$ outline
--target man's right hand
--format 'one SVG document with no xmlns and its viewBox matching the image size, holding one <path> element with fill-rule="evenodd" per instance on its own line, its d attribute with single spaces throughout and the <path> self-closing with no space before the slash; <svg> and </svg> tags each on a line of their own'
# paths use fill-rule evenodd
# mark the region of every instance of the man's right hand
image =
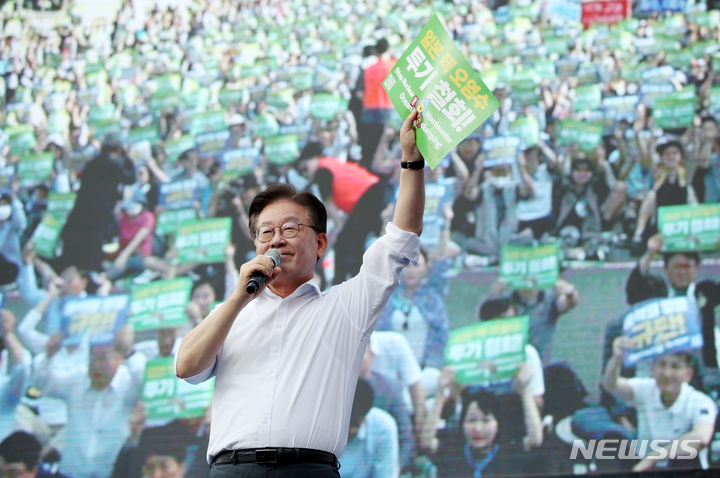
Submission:
<svg viewBox="0 0 720 478">
<path fill-rule="evenodd" d="M 622 358 L 627 351 L 633 350 L 637 348 L 637 345 L 634 339 L 624 336 L 618 336 L 613 342 L 613 354 L 615 357 Z"/>
<path fill-rule="evenodd" d="M 415 161 L 420 159 L 421 155 L 416 143 L 415 130 L 413 126 L 413 122 L 417 116 L 417 110 L 412 110 L 405 120 L 401 128 L 400 133 L 401 146 L 403 161 Z"/>
<path fill-rule="evenodd" d="M 238 284 L 236 290 L 242 295 L 254 297 L 258 296 L 267 285 L 277 278 L 282 271 L 281 267 L 274 267 L 274 262 L 270 257 L 263 255 L 259 255 L 245 263 L 240 267 Z M 251 295 L 246 292 L 246 287 L 248 282 L 257 271 L 267 277 L 266 281 L 263 283 L 255 294 Z"/>
<path fill-rule="evenodd" d="M 661 234 L 657 233 L 648 239 L 647 248 L 647 252 L 654 255 L 660 253 L 664 244 L 664 240 Z"/>
</svg>

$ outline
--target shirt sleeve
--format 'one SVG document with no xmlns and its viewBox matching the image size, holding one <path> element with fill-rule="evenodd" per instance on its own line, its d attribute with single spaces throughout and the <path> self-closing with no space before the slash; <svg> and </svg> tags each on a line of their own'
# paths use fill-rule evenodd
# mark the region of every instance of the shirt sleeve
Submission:
<svg viewBox="0 0 720 478">
<path fill-rule="evenodd" d="M 183 379 L 189 383 L 196 385 L 210 379 L 215 376 L 217 364 L 217 358 L 222 351 L 222 349 L 215 358 L 213 362 L 209 367 L 197 374 Z M 177 365 L 178 355 L 176 351 L 174 358 L 174 372 L 177 377 Z M 180 347 L 180 344 L 177 345 L 177 351 Z"/>
<path fill-rule="evenodd" d="M 634 377 L 627 380 L 633 392 L 633 399 L 628 403 L 637 407 L 639 407 L 646 405 L 652 392 L 655 387 L 655 380 L 652 378 L 642 378 Z"/>
<path fill-rule="evenodd" d="M 42 314 L 33 308 L 28 311 L 21 321 L 17 328 L 17 332 L 18 336 L 23 343 L 32 353 L 36 355 L 43 351 L 45 348 L 49 339 L 48 335 L 38 331 L 36 327 L 38 323 L 42 318 Z"/>
<path fill-rule="evenodd" d="M 31 306 L 37 305 L 44 298 L 47 293 L 45 290 L 40 289 L 37 285 L 37 281 L 35 271 L 32 264 L 26 264 L 22 263 L 20 266 L 20 270 L 18 276 L 18 289 L 23 300 Z"/>
<path fill-rule="evenodd" d="M 375 458 L 373 466 L 373 472 L 369 475 L 373 478 L 397 478 L 399 475 L 399 450 L 397 428 L 395 421 L 389 413 L 377 408 L 373 408 L 368 414 L 372 414 L 371 419 L 369 424 L 368 435 L 372 435 L 374 443 L 373 449 Z"/>
<path fill-rule="evenodd" d="M 27 350 L 23 350 L 21 362 L 12 365 L 9 369 L 8 378 L 5 382 L 0 384 L 0 404 L 4 409 L 11 410 L 15 408 L 19 403 L 24 392 L 27 379 L 30 371 L 32 358 Z"/>
<path fill-rule="evenodd" d="M 693 426 L 694 426 L 700 423 L 709 423 L 714 424 L 717 416 L 717 407 L 710 397 L 701 392 L 697 392 L 697 399 L 692 411 L 693 417 Z"/>
<path fill-rule="evenodd" d="M 403 230 L 390 223 L 386 226 L 386 234 L 375 241 L 364 254 L 360 272 L 353 278 L 337 286 L 337 293 L 342 294 L 350 313 L 350 318 L 363 333 L 369 335 L 372 331 L 381 312 L 387 303 L 392 293 L 399 283 L 399 275 L 403 268 L 410 263 L 417 263 L 419 256 L 419 235 Z"/>
<path fill-rule="evenodd" d="M 533 396 L 543 396 L 545 392 L 544 378 L 544 374 L 541 360 L 536 348 L 531 345 L 527 345 L 525 349 L 526 355 L 526 361 L 531 371 L 531 379 L 529 385 L 532 392 Z"/>
</svg>

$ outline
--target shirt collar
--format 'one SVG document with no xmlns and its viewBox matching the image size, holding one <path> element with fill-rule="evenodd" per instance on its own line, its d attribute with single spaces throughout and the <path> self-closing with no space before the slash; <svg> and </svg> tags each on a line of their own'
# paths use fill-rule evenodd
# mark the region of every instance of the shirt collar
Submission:
<svg viewBox="0 0 720 478">
<path fill-rule="evenodd" d="M 314 292 L 318 296 L 320 296 L 322 292 L 320 288 L 319 280 L 313 277 L 296 288 L 287 298 L 293 297 L 297 297 Z M 282 298 L 276 294 L 268 287 L 266 287 L 263 295 L 265 295 L 269 298 L 276 300 L 282 300 Z"/>
</svg>

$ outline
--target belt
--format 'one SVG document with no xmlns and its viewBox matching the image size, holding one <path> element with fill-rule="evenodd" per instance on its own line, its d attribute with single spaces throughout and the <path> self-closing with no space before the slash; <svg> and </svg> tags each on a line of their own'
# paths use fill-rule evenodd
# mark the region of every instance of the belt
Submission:
<svg viewBox="0 0 720 478">
<path fill-rule="evenodd" d="M 215 456 L 212 463 L 217 465 L 228 464 L 248 463 L 267 464 L 287 464 L 308 463 L 327 464 L 338 468 L 338 461 L 334 454 L 319 450 L 300 448 L 261 448 L 253 449 L 223 450 Z"/>
</svg>

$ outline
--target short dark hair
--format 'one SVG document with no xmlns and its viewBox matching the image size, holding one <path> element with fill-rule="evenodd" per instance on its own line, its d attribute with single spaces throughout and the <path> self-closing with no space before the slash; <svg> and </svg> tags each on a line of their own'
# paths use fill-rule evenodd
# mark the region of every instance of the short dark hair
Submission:
<svg viewBox="0 0 720 478">
<path fill-rule="evenodd" d="M 368 381 L 361 377 L 360 377 L 357 384 L 351 411 L 350 424 L 352 426 L 357 426 L 364 418 L 372 407 L 374 402 L 374 391 Z"/>
<path fill-rule="evenodd" d="M 674 146 L 678 148 L 682 157 L 684 157 L 685 153 L 684 148 L 682 142 L 678 139 L 673 137 L 671 138 L 661 138 L 656 146 L 656 150 L 659 155 L 662 155 L 665 149 L 669 147 Z"/>
<path fill-rule="evenodd" d="M 571 170 L 575 170 L 578 166 L 582 164 L 586 165 L 591 172 L 595 172 L 594 162 L 589 158 L 585 156 L 580 156 L 572 159 L 571 162 Z"/>
<path fill-rule="evenodd" d="M 465 387 L 461 393 L 461 401 L 462 405 L 460 419 L 460 428 L 461 430 L 469 408 L 472 403 L 476 403 L 481 411 L 486 414 L 492 414 L 498 422 L 498 430 L 503 430 L 500 425 L 502 417 L 502 403 L 494 393 L 484 388 L 474 387 Z"/>
<path fill-rule="evenodd" d="M 39 461 L 41 450 L 41 444 L 35 436 L 29 433 L 22 431 L 16 431 L 5 438 L 0 444 L 0 456 L 8 463 L 23 463 L 28 471 L 36 467 Z"/>
<path fill-rule="evenodd" d="M 663 261 L 664 267 L 667 267 L 671 259 L 675 256 L 680 255 L 684 256 L 689 259 L 694 261 L 696 265 L 699 265 L 701 261 L 699 253 L 695 251 L 674 251 L 672 252 L 668 252 L 663 254 Z"/>
<path fill-rule="evenodd" d="M 255 234 L 257 219 L 259 215 L 266 207 L 275 202 L 282 200 L 288 200 L 304 207 L 309 211 L 312 220 L 314 224 L 312 224 L 319 233 L 326 233 L 327 229 L 327 213 L 325 207 L 321 201 L 311 193 L 307 192 L 298 192 L 295 187 L 289 184 L 277 183 L 269 186 L 263 191 L 257 194 L 250 204 L 249 211 L 249 229 L 252 236 Z"/>
<path fill-rule="evenodd" d="M 324 148 L 322 144 L 318 141 L 313 140 L 308 142 L 302 150 L 298 158 L 298 161 L 303 161 L 309 159 L 313 159 L 321 156 Z"/>
<path fill-rule="evenodd" d="M 178 160 L 179 161 L 181 162 L 191 158 L 191 157 L 198 158 L 198 153 L 196 149 L 192 148 L 184 151 L 179 155 Z"/>
<path fill-rule="evenodd" d="M 211 280 L 210 280 L 206 278 L 202 278 L 197 281 L 195 281 L 192 285 L 190 294 L 192 295 L 197 289 L 205 285 L 208 285 L 213 291 L 217 298 L 218 295 L 216 287 Z"/>
<path fill-rule="evenodd" d="M 156 427 L 146 428 L 142 433 L 139 441 L 138 448 L 142 455 L 141 463 L 145 463 L 148 457 L 153 456 L 169 456 L 177 460 L 178 464 L 185 463 L 187 452 L 187 447 L 183 438 L 190 435 L 188 427 L 180 422 L 173 421 L 165 425 Z"/>
<path fill-rule="evenodd" d="M 382 54 L 386 52 L 388 50 L 389 46 L 388 40 L 384 38 L 380 38 L 377 42 L 375 46 L 375 50 L 377 54 Z"/>
<path fill-rule="evenodd" d="M 656 298 L 667 297 L 667 284 L 660 278 L 653 275 L 649 275 L 645 277 L 645 283 L 641 286 L 633 286 L 632 282 L 628 281 L 626 284 L 626 297 L 629 305 L 633 305 L 649 299 Z"/>
<path fill-rule="evenodd" d="M 690 368 L 694 369 L 698 364 L 698 358 L 696 354 L 691 351 L 679 351 L 677 352 L 669 352 L 666 354 L 655 357 L 654 360 L 655 362 L 664 356 L 668 355 L 676 356 L 682 359 L 686 364 Z"/>
<path fill-rule="evenodd" d="M 484 321 L 500 317 L 504 313 L 514 304 L 510 296 L 500 296 L 502 297 L 491 298 L 484 301 L 481 305 L 478 312 L 478 317 L 480 321 Z"/>
</svg>

